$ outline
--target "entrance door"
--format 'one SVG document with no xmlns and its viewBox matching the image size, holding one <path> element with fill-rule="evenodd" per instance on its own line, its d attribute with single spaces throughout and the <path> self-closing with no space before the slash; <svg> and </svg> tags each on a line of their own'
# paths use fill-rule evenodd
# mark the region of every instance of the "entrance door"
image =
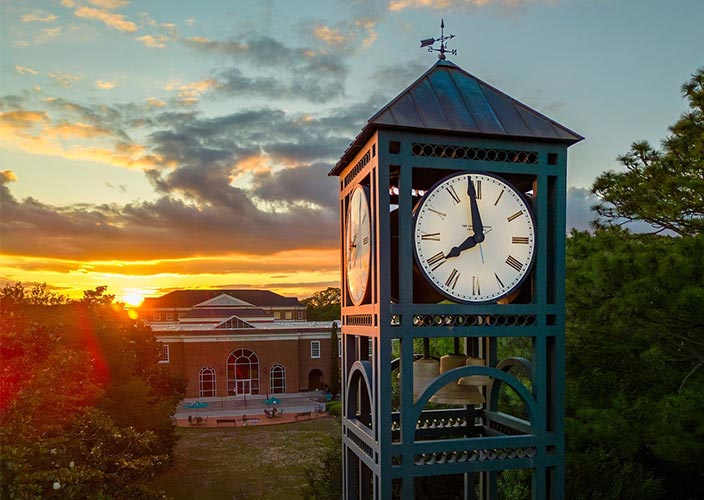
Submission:
<svg viewBox="0 0 704 500">
<path fill-rule="evenodd" d="M 236 380 L 236 395 L 252 395 L 251 388 L 251 380 L 247 379 L 248 380 Z"/>
</svg>

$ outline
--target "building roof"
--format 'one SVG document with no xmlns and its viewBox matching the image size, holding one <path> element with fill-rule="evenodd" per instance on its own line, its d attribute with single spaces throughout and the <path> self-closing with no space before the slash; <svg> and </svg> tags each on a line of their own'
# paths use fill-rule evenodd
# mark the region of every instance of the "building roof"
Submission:
<svg viewBox="0 0 704 500">
<path fill-rule="evenodd" d="M 498 137 L 560 142 L 570 145 L 583 140 L 583 137 L 477 78 L 447 60 L 439 60 L 423 75 L 369 119 L 362 131 L 350 145 L 329 175 L 339 175 L 343 168 L 350 162 L 379 127 L 426 130 L 469 135 L 486 135 Z"/>
<path fill-rule="evenodd" d="M 252 290 L 248 289 L 240 290 L 234 289 L 234 290 L 212 289 L 214 290 L 176 290 L 160 297 L 150 298 L 145 298 L 142 308 L 146 309 L 169 308 L 189 308 L 224 294 L 231 296 L 239 300 L 258 307 L 287 307 L 302 306 L 296 297 L 285 297 L 267 290 Z"/>
</svg>

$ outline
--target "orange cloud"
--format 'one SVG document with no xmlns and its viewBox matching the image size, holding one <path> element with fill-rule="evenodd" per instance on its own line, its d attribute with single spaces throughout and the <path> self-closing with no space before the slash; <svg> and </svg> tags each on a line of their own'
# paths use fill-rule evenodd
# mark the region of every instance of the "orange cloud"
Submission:
<svg viewBox="0 0 704 500">
<path fill-rule="evenodd" d="M 74 13 L 75 16 L 82 18 L 99 20 L 109 27 L 120 31 L 131 32 L 137 31 L 136 23 L 126 20 L 124 15 L 111 13 L 111 12 L 104 10 L 81 6 Z"/>
<path fill-rule="evenodd" d="M 388 5 L 388 10 L 393 11 L 399 11 L 408 9 L 431 8 L 437 10 L 443 10 L 453 8 L 480 7 L 492 4 L 496 4 L 508 7 L 520 7 L 530 3 L 533 3 L 537 0 L 391 0 Z"/>
<path fill-rule="evenodd" d="M 191 105 L 197 103 L 200 96 L 205 92 L 210 89 L 217 87 L 218 83 L 216 79 L 210 79 L 187 83 L 189 84 L 170 83 L 165 86 L 165 90 L 178 90 L 178 99 L 181 104 Z"/>
<path fill-rule="evenodd" d="M 168 36 L 162 35 L 158 35 L 156 38 L 151 35 L 143 35 L 145 36 L 136 37 L 135 39 L 143 44 L 148 47 L 153 48 L 165 48 L 165 42 L 169 40 Z"/>
<path fill-rule="evenodd" d="M 89 0 L 89 4 L 90 3 L 98 7 L 105 8 L 103 9 L 113 10 L 130 4 L 129 0 Z"/>
<path fill-rule="evenodd" d="M 154 107 L 160 108 L 166 106 L 166 103 L 163 101 L 154 97 L 150 97 L 147 101 L 148 105 Z"/>
<path fill-rule="evenodd" d="M 331 28 L 327 26 L 316 26 L 313 31 L 314 36 L 325 43 L 332 46 L 337 45 L 343 44 L 346 40 L 345 36 L 340 30 L 335 28 Z"/>
<path fill-rule="evenodd" d="M 12 170 L 5 170 L 4 171 L 0 171 L 0 179 L 2 179 L 2 183 L 4 184 L 18 180 L 17 179 L 17 177 Z"/>
<path fill-rule="evenodd" d="M 112 134 L 109 130 L 99 127 L 78 122 L 74 123 L 62 122 L 55 126 L 46 129 L 42 132 L 51 136 L 67 139 L 78 138 L 91 138 L 101 136 L 109 136 Z"/>
<path fill-rule="evenodd" d="M 22 15 L 20 19 L 21 22 L 51 22 L 55 21 L 58 17 L 56 15 L 39 11 L 34 12 Z"/>
<path fill-rule="evenodd" d="M 37 71 L 33 70 L 32 68 L 21 66 L 15 65 L 15 69 L 19 74 L 24 76 L 25 74 L 38 75 Z"/>
<path fill-rule="evenodd" d="M 79 76 L 61 72 L 62 73 L 49 73 L 48 76 L 53 79 L 61 86 L 65 88 L 69 88 L 77 81 L 81 80 L 81 77 Z"/>
<path fill-rule="evenodd" d="M 117 82 L 98 80 L 95 81 L 95 86 L 100 89 L 107 90 L 115 88 L 117 86 Z"/>
</svg>

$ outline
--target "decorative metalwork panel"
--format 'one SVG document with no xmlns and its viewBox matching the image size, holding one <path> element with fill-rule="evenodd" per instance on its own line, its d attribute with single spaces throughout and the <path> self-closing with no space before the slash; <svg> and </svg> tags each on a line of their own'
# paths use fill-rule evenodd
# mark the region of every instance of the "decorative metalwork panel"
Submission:
<svg viewBox="0 0 704 500">
<path fill-rule="evenodd" d="M 348 439 L 352 442 L 370 458 L 373 459 L 374 457 L 374 452 L 373 448 L 366 443 L 352 432 L 347 431 L 347 435 Z"/>
<path fill-rule="evenodd" d="M 345 176 L 344 181 L 344 187 L 348 186 L 354 179 L 363 169 L 367 165 L 371 159 L 371 153 L 369 149 L 366 152 L 355 165 L 349 173 Z"/>
<path fill-rule="evenodd" d="M 346 316 L 345 321 L 346 319 L 346 325 L 355 326 L 373 326 L 373 316 L 370 314 L 360 314 L 358 315 L 350 315 Z"/>
<path fill-rule="evenodd" d="M 538 153 L 534 151 L 514 150 L 496 149 L 434 144 L 413 143 L 411 151 L 413 156 L 420 157 L 432 157 L 465 160 L 493 161 L 498 162 L 530 164 L 538 164 Z"/>
<path fill-rule="evenodd" d="M 477 327 L 487 326 L 498 327 L 509 327 L 516 326 L 523 327 L 536 325 L 536 315 L 529 314 L 517 315 L 437 315 L 413 315 L 413 327 L 452 327 L 456 326 Z"/>
<path fill-rule="evenodd" d="M 438 465 L 467 462 L 479 462 L 520 458 L 532 458 L 536 456 L 538 450 L 533 445 L 528 447 L 500 448 L 448 452 L 428 453 L 419 454 L 414 457 L 414 462 L 416 466 Z"/>
</svg>

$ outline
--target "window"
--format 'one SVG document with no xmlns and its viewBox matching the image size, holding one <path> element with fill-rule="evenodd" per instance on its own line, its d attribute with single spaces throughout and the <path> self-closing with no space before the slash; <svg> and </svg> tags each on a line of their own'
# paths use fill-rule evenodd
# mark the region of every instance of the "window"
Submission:
<svg viewBox="0 0 704 500">
<path fill-rule="evenodd" d="M 311 358 L 320 358 L 320 341 L 311 341 Z"/>
<path fill-rule="evenodd" d="M 248 349 L 236 349 L 229 356 L 227 362 L 227 391 L 228 395 L 252 395 L 259 394 L 259 364 L 257 355 L 252 351 Z"/>
<path fill-rule="evenodd" d="M 273 394 L 284 394 L 286 391 L 286 371 L 284 366 L 280 364 L 276 364 L 271 367 L 270 374 L 270 392 Z"/>
<path fill-rule="evenodd" d="M 169 348 L 170 346 L 168 344 L 160 343 L 159 363 L 169 363 Z"/>
<path fill-rule="evenodd" d="M 281 319 L 281 313 L 278 311 L 276 311 L 272 314 L 274 314 L 274 319 Z"/>
<path fill-rule="evenodd" d="M 153 317 L 152 315 L 154 321 L 160 321 L 161 319 L 161 314 L 159 313 L 153 313 Z"/>
<path fill-rule="evenodd" d="M 299 320 L 302 320 L 303 318 L 303 311 L 298 311 L 297 316 Z"/>
<path fill-rule="evenodd" d="M 200 369 L 199 378 L 199 397 L 216 397 L 216 373 L 214 369 L 210 367 L 204 367 Z"/>
<path fill-rule="evenodd" d="M 285 314 L 285 319 L 292 319 L 292 312 L 290 311 L 286 311 Z"/>
<path fill-rule="evenodd" d="M 166 313 L 166 321 L 173 321 L 174 318 L 173 313 Z"/>
<path fill-rule="evenodd" d="M 180 312 L 179 311 L 178 316 L 179 319 L 185 317 L 186 315 L 186 313 L 184 312 Z"/>
</svg>

